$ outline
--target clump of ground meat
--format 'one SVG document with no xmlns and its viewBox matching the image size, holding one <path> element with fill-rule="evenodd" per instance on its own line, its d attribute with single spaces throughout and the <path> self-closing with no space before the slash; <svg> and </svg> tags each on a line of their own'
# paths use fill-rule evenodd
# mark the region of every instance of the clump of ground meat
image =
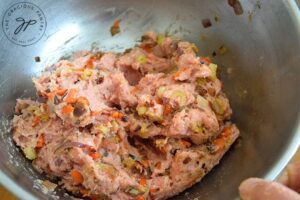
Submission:
<svg viewBox="0 0 300 200">
<path fill-rule="evenodd" d="M 175 195 L 198 182 L 217 164 L 239 135 L 238 129 L 229 121 L 232 113 L 228 100 L 222 89 L 222 83 L 217 77 L 217 65 L 211 63 L 209 58 L 197 56 L 197 47 L 193 43 L 177 40 L 150 32 L 143 35 L 141 44 L 121 54 L 107 53 L 93 53 L 86 51 L 75 53 L 71 60 L 61 60 L 45 70 L 42 75 L 33 80 L 37 91 L 37 101 L 17 99 L 16 111 L 13 121 L 13 139 L 38 171 L 59 179 L 59 184 L 75 195 L 93 199 L 138 199 L 165 199 Z"/>
</svg>

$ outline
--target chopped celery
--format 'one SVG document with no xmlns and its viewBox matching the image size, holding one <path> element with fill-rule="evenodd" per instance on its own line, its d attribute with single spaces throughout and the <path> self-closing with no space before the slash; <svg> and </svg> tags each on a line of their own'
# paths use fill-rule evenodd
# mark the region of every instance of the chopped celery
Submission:
<svg viewBox="0 0 300 200">
<path fill-rule="evenodd" d="M 199 133 L 203 133 L 203 129 L 201 124 L 199 123 L 193 123 L 191 126 L 191 130 L 194 132 Z"/>
<path fill-rule="evenodd" d="M 36 157 L 37 156 L 36 153 L 35 149 L 32 147 L 27 147 L 23 149 L 23 151 L 27 159 L 32 160 L 34 160 Z"/>
<path fill-rule="evenodd" d="M 211 63 L 212 64 L 209 64 L 208 68 L 209 67 L 211 71 L 211 76 L 209 77 L 213 80 L 214 80 L 218 77 L 216 75 L 217 71 L 217 67 L 219 67 L 215 64 Z"/>
<path fill-rule="evenodd" d="M 196 102 L 197 100 L 197 105 L 199 108 L 206 109 L 209 107 L 208 101 L 206 99 L 199 95 L 197 95 Z"/>
<path fill-rule="evenodd" d="M 147 61 L 147 59 L 145 55 L 141 55 L 137 57 L 137 62 L 140 64 L 145 64 Z"/>
<path fill-rule="evenodd" d="M 174 99 L 179 98 L 179 106 L 182 107 L 186 104 L 187 98 L 185 92 L 178 90 L 176 91 L 174 91 L 171 96 L 171 99 L 176 100 Z"/>
<path fill-rule="evenodd" d="M 157 38 L 157 43 L 160 45 L 164 42 L 165 38 L 166 37 L 162 35 L 158 35 Z"/>
<path fill-rule="evenodd" d="M 157 92 L 157 96 L 161 98 L 166 89 L 164 86 L 162 86 L 158 88 Z"/>
<path fill-rule="evenodd" d="M 100 125 L 96 126 L 96 129 L 100 131 L 104 134 L 110 133 L 109 132 L 110 130 L 107 126 L 103 125 Z"/>
<path fill-rule="evenodd" d="M 147 112 L 147 108 L 144 106 L 138 106 L 136 109 L 138 113 L 139 116 L 143 115 Z"/>
</svg>

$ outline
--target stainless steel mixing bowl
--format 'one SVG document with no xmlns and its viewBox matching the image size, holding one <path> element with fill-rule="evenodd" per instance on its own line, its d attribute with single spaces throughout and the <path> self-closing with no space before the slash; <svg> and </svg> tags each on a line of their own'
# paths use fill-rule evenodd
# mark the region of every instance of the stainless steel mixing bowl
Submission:
<svg viewBox="0 0 300 200">
<path fill-rule="evenodd" d="M 85 49 L 120 51 L 134 45 L 144 31 L 151 30 L 170 34 L 196 43 L 200 48 L 200 54 L 209 56 L 216 50 L 217 56 L 213 59 L 218 64 L 225 87 L 234 111 L 234 119 L 241 131 L 241 139 L 222 160 L 220 164 L 201 182 L 174 199 L 193 199 L 197 197 L 202 200 L 229 199 L 238 198 L 238 184 L 244 179 L 251 176 L 263 177 L 272 180 L 278 175 L 296 150 L 300 140 L 299 114 L 300 114 L 300 18 L 296 0 L 240 0 L 244 10 L 244 15 L 237 16 L 225 0 L 151 0 L 147 1 L 131 0 L 30 0 L 24 3 L 14 0 L 6 1 L 2 0 L 0 4 L 2 27 L 0 34 L 1 43 L 0 62 L 0 108 L 1 112 L 0 135 L 0 182 L 21 199 L 69 199 L 60 189 L 54 193 L 45 194 L 39 180 L 44 178 L 32 169 L 31 165 L 14 145 L 12 141 L 8 122 L 12 117 L 16 98 L 34 96 L 34 88 L 30 78 L 39 74 L 44 67 L 62 57 L 69 56 L 73 51 Z M 109 30 L 115 19 L 121 19 L 121 33 L 111 38 Z M 212 26 L 204 29 L 200 21 L 208 18 L 211 20 Z M 219 52 L 221 45 L 228 49 L 225 54 Z M 42 62 L 34 61 L 38 55 Z"/>
</svg>

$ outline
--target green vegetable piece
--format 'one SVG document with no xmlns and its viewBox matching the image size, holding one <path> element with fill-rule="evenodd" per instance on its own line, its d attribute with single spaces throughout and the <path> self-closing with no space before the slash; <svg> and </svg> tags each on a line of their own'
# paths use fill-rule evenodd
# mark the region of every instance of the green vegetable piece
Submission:
<svg viewBox="0 0 300 200">
<path fill-rule="evenodd" d="M 131 188 L 128 192 L 130 195 L 135 196 L 139 195 L 141 192 L 138 190 L 134 188 Z"/>
<path fill-rule="evenodd" d="M 195 123 L 191 125 L 191 130 L 194 132 L 199 133 L 203 133 L 203 129 L 201 124 L 199 123 Z"/>
<path fill-rule="evenodd" d="M 216 98 L 216 100 L 212 103 L 212 107 L 215 112 L 220 115 L 224 114 L 225 110 L 223 102 L 220 98 Z"/>
<path fill-rule="evenodd" d="M 146 123 L 142 123 L 141 126 L 140 132 L 140 136 L 143 138 L 147 138 L 147 134 L 149 130 L 148 129 L 148 125 Z"/>
<path fill-rule="evenodd" d="M 81 75 L 81 78 L 84 80 L 88 80 L 91 75 L 92 75 L 92 71 L 89 69 L 85 69 Z"/>
<path fill-rule="evenodd" d="M 197 106 L 202 109 L 207 110 L 205 109 L 209 108 L 209 105 L 207 100 L 203 97 L 199 95 L 198 94 L 196 99 L 197 103 Z"/>
<path fill-rule="evenodd" d="M 147 61 L 147 59 L 145 55 L 141 55 L 137 57 L 137 62 L 140 64 L 145 64 Z"/>
<path fill-rule="evenodd" d="M 161 98 L 166 89 L 166 87 L 162 86 L 158 88 L 157 92 L 157 96 Z"/>
<path fill-rule="evenodd" d="M 187 98 L 185 92 L 178 90 L 176 91 L 174 91 L 171 96 L 171 99 L 174 99 L 179 98 L 179 106 L 182 107 L 186 104 Z"/>
<path fill-rule="evenodd" d="M 160 45 L 164 42 L 165 38 L 166 37 L 162 35 L 158 35 L 157 38 L 157 43 Z"/>
<path fill-rule="evenodd" d="M 211 65 L 210 63 L 208 67 L 210 68 L 211 72 L 211 74 L 210 79 L 213 80 L 217 79 L 216 72 L 217 74 L 217 67 L 219 67 L 215 64 L 211 63 Z"/>
<path fill-rule="evenodd" d="M 205 84 L 206 82 L 206 80 L 202 78 L 198 78 L 196 81 L 197 85 L 201 86 Z"/>
<path fill-rule="evenodd" d="M 132 168 L 135 166 L 136 162 L 135 160 L 130 157 L 126 157 L 128 158 L 124 158 L 123 162 L 122 162 L 126 167 L 131 169 Z"/>
<path fill-rule="evenodd" d="M 27 147 L 23 149 L 23 151 L 27 159 L 32 160 L 33 160 L 37 157 L 35 149 L 32 147 Z"/>
<path fill-rule="evenodd" d="M 136 108 L 137 111 L 139 116 L 140 116 L 144 115 L 147 111 L 147 108 L 144 106 L 140 106 Z"/>
<path fill-rule="evenodd" d="M 110 130 L 107 126 L 103 125 L 99 125 L 95 128 L 98 130 L 99 130 L 104 134 L 108 134 Z"/>
</svg>

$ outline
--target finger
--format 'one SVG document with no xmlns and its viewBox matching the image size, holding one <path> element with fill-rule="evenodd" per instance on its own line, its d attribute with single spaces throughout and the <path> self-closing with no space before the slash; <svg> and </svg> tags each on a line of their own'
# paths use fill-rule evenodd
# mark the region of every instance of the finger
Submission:
<svg viewBox="0 0 300 200">
<path fill-rule="evenodd" d="M 278 181 L 283 184 L 294 190 L 298 192 L 300 192 L 300 161 L 298 161 L 293 163 L 292 163 L 287 166 L 285 171 L 279 179 Z"/>
<path fill-rule="evenodd" d="M 241 183 L 241 184 L 239 188 L 241 198 L 244 200 L 296 200 L 300 200 L 300 195 L 294 191 L 277 182 L 269 182 L 261 179 L 255 178 L 250 178 Z"/>
</svg>

